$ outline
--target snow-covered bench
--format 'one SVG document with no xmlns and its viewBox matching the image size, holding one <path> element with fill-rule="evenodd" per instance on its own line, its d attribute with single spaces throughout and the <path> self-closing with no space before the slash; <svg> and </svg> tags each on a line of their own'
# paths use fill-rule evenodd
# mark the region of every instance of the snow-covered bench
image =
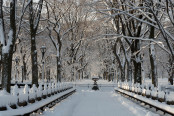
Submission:
<svg viewBox="0 0 174 116">
<path fill-rule="evenodd" d="M 13 88 L 12 87 L 11 94 L 6 92 L 5 90 L 1 90 L 0 93 L 0 111 L 7 110 L 11 107 L 13 109 L 14 107 L 14 109 L 18 108 L 15 106 L 25 106 L 29 104 L 36 102 L 34 101 L 39 101 L 48 98 L 46 97 L 51 97 L 61 92 L 63 93 L 64 91 L 72 89 L 74 87 L 70 86 L 66 85 L 66 87 L 64 84 L 52 83 L 49 84 L 48 85 L 46 84 L 45 83 L 44 88 L 42 91 L 42 84 L 39 84 L 39 87 L 36 87 L 34 84 L 30 89 L 27 84 L 26 86 L 25 84 L 24 88 L 18 88 L 18 87 L 16 84 Z"/>
<path fill-rule="evenodd" d="M 119 92 L 133 98 L 138 100 L 139 101 L 144 102 L 144 103 L 156 108 L 158 110 L 162 110 L 165 114 L 165 112 L 170 114 L 174 115 L 174 107 L 172 106 L 174 103 L 174 92 L 165 92 L 160 89 L 160 87 L 158 88 L 151 86 L 151 87 L 148 85 L 145 86 L 145 85 L 133 84 L 132 85 L 127 83 L 118 83 L 118 87 L 115 88 L 115 91 Z M 128 86 L 130 87 L 127 87 Z"/>
<path fill-rule="evenodd" d="M 58 101 L 58 102 L 64 98 L 70 95 L 75 92 L 76 89 L 72 88 L 70 89 L 69 89 L 66 91 L 62 92 L 58 94 L 56 94 L 52 96 L 47 98 L 48 99 L 43 99 L 38 102 L 36 102 L 32 104 L 28 104 L 27 106 L 18 108 L 17 109 L 13 109 L 2 111 L 0 111 L 0 116 L 3 115 L 1 116 L 5 116 L 20 115 L 29 115 L 33 112 L 41 111 L 39 110 L 42 109 L 43 111 L 44 107 L 48 107 L 53 105 L 52 104 Z"/>
<path fill-rule="evenodd" d="M 115 88 L 115 91 L 119 92 L 128 96 L 135 99 L 148 105 L 151 107 L 157 108 L 156 109 L 156 110 L 160 110 L 164 112 L 164 113 L 168 113 L 169 114 L 174 115 L 174 107 L 170 105 L 165 104 L 157 101 L 158 100 L 153 100 L 142 96 L 128 91 L 118 88 Z"/>
<path fill-rule="evenodd" d="M 168 92 L 170 91 L 164 91 L 164 89 L 160 89 L 163 87 L 160 86 L 157 88 L 152 85 L 145 85 L 135 84 L 131 84 L 126 82 L 122 82 L 120 83 L 119 81 L 118 86 L 118 87 L 124 90 L 135 93 L 140 95 L 145 96 L 148 98 L 152 98 L 154 100 L 158 100 L 160 102 L 165 102 L 169 105 L 174 105 L 174 92 L 172 91 Z"/>
</svg>

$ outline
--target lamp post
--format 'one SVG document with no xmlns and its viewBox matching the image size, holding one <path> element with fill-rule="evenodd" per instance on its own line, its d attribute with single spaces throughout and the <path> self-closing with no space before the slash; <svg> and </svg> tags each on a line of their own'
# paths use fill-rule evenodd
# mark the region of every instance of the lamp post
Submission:
<svg viewBox="0 0 174 116">
<path fill-rule="evenodd" d="M 42 81 L 44 84 L 44 57 L 46 50 L 46 46 L 42 46 L 40 49 L 42 53 L 42 61 L 41 59 L 42 63 Z"/>
<path fill-rule="evenodd" d="M 19 63 L 20 60 L 19 57 L 17 57 L 15 58 L 16 68 L 16 76 L 15 80 L 17 83 L 17 76 L 18 78 L 17 72 L 18 74 L 18 68 L 17 70 Z"/>
</svg>

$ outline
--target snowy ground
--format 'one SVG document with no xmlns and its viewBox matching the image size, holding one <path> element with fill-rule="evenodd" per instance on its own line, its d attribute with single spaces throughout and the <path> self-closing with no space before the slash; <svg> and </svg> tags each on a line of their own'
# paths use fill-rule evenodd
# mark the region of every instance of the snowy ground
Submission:
<svg viewBox="0 0 174 116">
<path fill-rule="evenodd" d="M 121 96 L 121 95 L 114 92 L 114 87 L 101 87 L 99 91 L 94 91 L 87 87 L 77 87 L 77 92 L 73 95 L 63 101 L 52 108 L 50 109 L 46 109 L 43 113 L 44 116 L 158 116 L 158 115 L 153 113 L 133 102 Z M 80 83 L 86 84 L 87 83 L 92 83 L 92 81 L 87 80 Z M 101 83 L 105 84 L 109 84 L 108 82 L 104 81 L 99 81 L 100 85 Z"/>
</svg>

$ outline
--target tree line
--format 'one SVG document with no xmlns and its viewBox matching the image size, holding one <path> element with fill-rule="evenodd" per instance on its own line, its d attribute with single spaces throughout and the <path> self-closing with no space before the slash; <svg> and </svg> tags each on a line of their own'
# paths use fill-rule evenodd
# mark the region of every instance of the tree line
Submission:
<svg viewBox="0 0 174 116">
<path fill-rule="evenodd" d="M 123 82 L 124 81 L 138 83 L 144 83 L 145 76 L 144 65 L 148 62 L 144 62 L 147 58 L 150 65 L 149 69 L 152 80 L 152 84 L 154 84 L 154 86 L 158 86 L 159 71 L 157 71 L 158 67 L 157 65 L 163 66 L 168 73 L 169 77 L 168 78 L 169 83 L 173 86 L 174 68 L 174 38 L 173 34 L 174 8 L 173 10 L 174 4 L 172 0 L 114 0 L 105 0 L 101 1 L 97 3 L 104 7 L 96 8 L 96 11 L 102 14 L 107 21 L 110 22 L 110 26 L 115 32 L 101 35 L 104 36 L 109 36 L 110 44 L 112 46 L 112 50 L 116 60 L 115 64 L 118 65 L 117 72 L 118 70 L 117 77 L 119 74 L 119 80 Z M 163 53 L 165 60 L 159 58 L 159 54 Z M 150 55 L 145 55 L 146 52 Z"/>
<path fill-rule="evenodd" d="M 53 65 L 56 65 L 56 81 L 61 82 L 62 75 L 64 74 L 63 70 L 67 70 L 64 68 L 69 67 L 74 68 L 75 71 L 81 74 L 88 63 L 82 60 L 85 55 L 85 53 L 81 50 L 86 48 L 82 39 L 88 35 L 87 29 L 89 26 L 87 25 L 88 21 L 88 16 L 90 13 L 86 10 L 82 9 L 88 7 L 83 4 L 87 3 L 86 0 L 77 1 L 65 0 L 60 1 L 58 0 L 37 0 L 39 1 L 31 0 L 13 0 L 9 1 L 4 0 L 0 0 L 0 32 L 1 30 L 0 39 L 1 45 L 0 49 L 1 53 L 1 58 L 0 62 L 1 72 L 2 82 L 1 80 L 2 88 L 9 92 L 12 78 L 12 72 L 14 57 L 20 54 L 20 58 L 22 62 L 20 62 L 24 69 L 23 76 L 26 78 L 30 72 L 31 76 L 32 84 L 38 85 L 39 76 L 38 78 L 40 63 L 39 65 L 38 56 L 41 60 L 41 55 L 42 54 L 38 55 L 38 49 L 39 45 L 38 41 L 45 45 L 49 44 L 50 42 L 54 49 L 52 56 L 48 53 L 50 60 L 53 55 L 57 62 Z M 47 40 L 39 41 L 38 38 L 47 38 Z M 66 59 L 61 58 L 64 56 L 69 57 Z M 62 68 L 62 64 L 67 66 Z M 77 55 L 78 52 L 83 54 Z"/>
</svg>

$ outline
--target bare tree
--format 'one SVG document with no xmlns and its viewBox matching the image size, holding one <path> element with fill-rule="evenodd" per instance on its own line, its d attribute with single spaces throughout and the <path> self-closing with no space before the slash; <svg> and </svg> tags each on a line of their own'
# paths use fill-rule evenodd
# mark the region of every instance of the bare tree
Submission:
<svg viewBox="0 0 174 116">
<path fill-rule="evenodd" d="M 63 22 L 63 18 L 65 15 L 68 9 L 69 10 L 71 6 L 71 5 L 70 3 L 66 10 L 62 8 L 61 10 L 61 7 L 65 4 L 61 4 L 61 2 L 55 0 L 51 3 L 49 2 L 48 4 L 48 1 L 46 5 L 47 9 L 48 27 L 47 27 L 49 35 L 49 37 L 51 40 L 55 48 L 57 53 L 56 54 L 56 60 L 57 64 L 56 62 L 57 68 L 57 82 L 61 82 L 61 55 L 62 41 L 66 35 L 67 34 L 76 27 L 74 26 L 70 28 L 63 28 L 63 25 L 66 26 Z M 60 6 L 60 8 L 59 8 L 56 6 Z M 60 13 L 57 13 L 58 12 Z"/>
<path fill-rule="evenodd" d="M 33 9 L 35 8 L 34 5 L 33 0 L 29 0 L 28 3 L 29 1 L 28 5 L 29 3 L 29 19 L 30 31 L 31 47 L 31 55 L 32 71 L 32 84 L 34 84 L 38 85 L 38 72 L 37 57 L 36 41 L 36 36 L 38 27 L 39 25 L 41 14 L 43 2 L 43 0 L 39 0 L 37 6 L 39 7 L 35 7 L 38 9 Z"/>
<path fill-rule="evenodd" d="M 8 92 L 10 92 L 11 70 L 12 63 L 13 49 L 16 39 L 16 30 L 15 11 L 15 7 L 16 1 L 11 1 L 10 4 L 10 29 L 8 35 L 8 36 L 6 39 L 5 32 L 5 28 L 3 14 L 3 0 L 0 0 L 0 25 L 1 37 L 0 35 L 1 44 L 3 45 L 2 50 L 2 68 L 3 66 L 2 71 L 2 88 L 6 90 Z"/>
</svg>

